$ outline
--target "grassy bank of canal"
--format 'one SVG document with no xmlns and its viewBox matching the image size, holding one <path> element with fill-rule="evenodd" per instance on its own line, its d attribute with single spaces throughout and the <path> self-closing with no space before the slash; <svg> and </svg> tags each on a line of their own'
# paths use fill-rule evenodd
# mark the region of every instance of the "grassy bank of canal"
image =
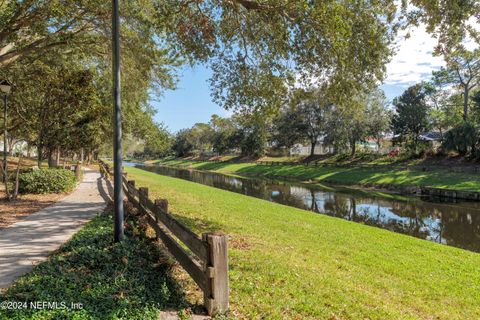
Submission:
<svg viewBox="0 0 480 320">
<path fill-rule="evenodd" d="M 308 181 L 348 185 L 371 186 L 399 186 L 403 187 L 414 186 L 425 186 L 455 190 L 464 190 L 480 192 L 480 174 L 450 172 L 446 169 L 434 168 L 428 171 L 424 171 L 393 166 L 361 167 L 347 167 L 321 166 L 317 167 L 302 165 L 264 165 L 252 163 L 214 162 L 179 159 L 165 159 L 154 162 L 159 164 L 177 167 L 187 167 L 199 170 L 206 170 L 215 172 L 245 176 L 260 176 L 269 178 L 288 179 L 302 182 Z"/>
<path fill-rule="evenodd" d="M 367 226 L 309 212 L 178 179 L 162 176 L 135 168 L 126 168 L 130 178 L 135 180 L 137 185 L 148 187 L 152 198 L 159 197 L 168 199 L 172 213 L 198 233 L 213 230 L 221 230 L 231 235 L 229 247 L 232 316 L 241 318 L 354 319 L 480 319 L 480 255 L 459 249 L 445 246 Z"/>
</svg>

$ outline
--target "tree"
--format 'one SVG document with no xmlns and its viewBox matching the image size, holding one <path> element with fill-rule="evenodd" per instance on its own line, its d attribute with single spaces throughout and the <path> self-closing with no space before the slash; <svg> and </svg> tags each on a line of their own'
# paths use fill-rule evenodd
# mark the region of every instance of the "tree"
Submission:
<svg viewBox="0 0 480 320">
<path fill-rule="evenodd" d="M 269 123 L 265 121 L 265 116 L 260 113 L 249 113 L 251 114 L 239 115 L 234 115 L 233 120 L 236 124 L 236 130 L 232 138 L 232 143 L 240 148 L 242 156 L 255 157 L 259 157 L 264 156 L 268 139 L 268 129 Z"/>
<path fill-rule="evenodd" d="M 366 106 L 361 106 L 357 110 L 353 108 L 349 110 L 350 115 L 345 119 L 346 127 L 347 131 L 347 135 L 349 142 L 351 152 L 349 153 L 353 157 L 356 153 L 356 144 L 360 141 L 364 141 L 366 135 L 368 131 L 368 126 L 366 114 L 364 107 Z"/>
<path fill-rule="evenodd" d="M 290 106 L 287 106 L 281 110 L 279 115 L 273 120 L 273 127 L 272 142 L 278 147 L 283 147 L 290 148 L 300 141 L 304 140 L 304 136 L 302 132 L 302 123 L 303 118 L 301 114 L 295 109 Z"/>
<path fill-rule="evenodd" d="M 11 97 L 11 121 L 9 125 L 11 133 L 28 141 L 32 144 L 37 146 L 40 166 L 44 149 L 49 157 L 49 165 L 55 165 L 53 156 L 61 150 L 67 151 L 89 146 L 96 135 L 94 132 L 99 129 L 97 121 L 102 117 L 104 110 L 97 100 L 97 93 L 94 86 L 95 72 L 73 62 L 65 63 L 61 60 L 57 61 L 46 60 L 47 64 L 40 60 L 35 63 L 36 68 L 27 75 L 23 75 L 23 81 L 17 83 Z"/>
<path fill-rule="evenodd" d="M 297 129 L 303 137 L 309 141 L 310 145 L 310 156 L 314 155 L 316 145 L 317 145 L 319 138 L 326 134 L 327 129 L 326 120 L 326 114 L 332 109 L 332 105 L 326 101 L 323 101 L 323 97 L 317 94 L 317 97 L 305 100 L 299 106 L 297 110 L 300 117 L 300 121 Z"/>
<path fill-rule="evenodd" d="M 334 147 L 335 152 L 338 152 L 348 147 L 350 148 L 350 155 L 353 157 L 356 153 L 356 143 L 364 140 L 368 132 L 368 124 L 366 116 L 366 106 L 365 97 L 362 95 L 357 95 L 348 106 L 332 106 L 331 110 L 326 115 L 325 119 L 326 127 L 328 128 L 324 140 L 325 143 Z"/>
<path fill-rule="evenodd" d="M 463 120 L 468 122 L 468 113 L 470 106 L 470 101 L 471 91 L 480 85 L 480 48 L 470 52 L 464 49 L 459 49 L 454 51 L 448 50 L 442 50 L 447 63 L 447 67 L 433 73 L 435 82 L 444 85 L 451 85 L 459 88 L 463 94 Z"/>
<path fill-rule="evenodd" d="M 431 122 L 432 128 L 438 130 L 443 140 L 443 138 L 445 133 L 448 129 L 453 127 L 462 121 L 462 115 L 463 111 L 462 104 L 462 97 L 458 94 L 452 94 L 447 89 L 443 83 L 437 81 L 438 79 L 434 77 L 433 81 L 424 83 L 425 92 L 430 111 L 429 116 Z"/>
<path fill-rule="evenodd" d="M 234 135 L 236 131 L 236 127 L 234 122 L 230 119 L 226 118 L 222 118 L 217 115 L 212 115 L 211 119 L 209 123 L 213 130 L 212 145 L 214 151 L 218 153 L 218 155 L 224 154 L 235 148 L 236 146 L 234 142 Z"/>
<path fill-rule="evenodd" d="M 382 90 L 377 88 L 367 95 L 366 117 L 367 129 L 367 133 L 376 139 L 377 145 L 379 151 L 381 146 L 381 141 L 382 135 L 386 133 L 390 128 L 391 123 L 392 119 L 392 113 L 388 106 L 385 94 Z"/>
<path fill-rule="evenodd" d="M 194 149 L 194 145 L 191 143 L 190 138 L 190 130 L 188 129 L 185 129 L 181 130 L 176 134 L 175 139 L 172 145 L 172 149 L 177 157 L 182 157 L 186 156 L 191 155 Z"/>
<path fill-rule="evenodd" d="M 412 0 L 410 1 L 402 1 L 403 10 L 407 17 L 410 24 L 417 24 L 423 23 L 427 26 L 427 31 L 435 36 L 438 40 L 438 49 L 442 47 L 453 48 L 462 43 L 465 39 L 470 38 L 475 39 L 479 43 L 479 33 L 470 21 L 475 21 L 480 11 L 480 3 L 475 0 L 450 0 L 442 1 L 420 0 Z"/>
<path fill-rule="evenodd" d="M 412 149 L 417 153 L 419 135 L 430 127 L 428 119 L 429 108 L 426 100 L 425 85 L 422 83 L 409 87 L 400 97 L 395 98 L 393 102 L 395 109 L 395 113 L 392 122 L 393 130 L 395 134 L 400 134 L 402 138 L 407 138 L 411 144 Z"/>
<path fill-rule="evenodd" d="M 475 123 L 480 123 L 480 90 L 479 90 L 473 95 L 472 99 L 473 103 L 473 119 Z"/>
<path fill-rule="evenodd" d="M 167 155 L 173 141 L 172 137 L 163 124 L 160 124 L 152 122 L 150 127 L 152 128 L 148 132 L 144 137 L 144 149 L 143 156 L 154 159 Z"/>
<path fill-rule="evenodd" d="M 84 45 L 88 43 L 93 44 L 96 39 L 92 36 L 92 32 L 101 18 L 108 19 L 107 3 L 100 1 L 88 1 L 80 3 L 73 1 L 61 1 L 57 0 L 45 1 L 18 1 L 8 0 L 0 3 L 0 66 L 5 67 L 16 61 L 29 56 L 42 54 L 49 50 L 61 47 L 70 47 Z"/>
<path fill-rule="evenodd" d="M 190 130 L 190 140 L 195 149 L 199 154 L 211 152 L 212 148 L 212 142 L 214 133 L 212 128 L 209 124 L 203 123 L 196 123 Z"/>
</svg>

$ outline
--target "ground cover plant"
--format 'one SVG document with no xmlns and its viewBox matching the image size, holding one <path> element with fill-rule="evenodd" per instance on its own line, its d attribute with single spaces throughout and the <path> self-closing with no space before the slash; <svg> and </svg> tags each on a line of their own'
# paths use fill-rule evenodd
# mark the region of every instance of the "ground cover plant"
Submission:
<svg viewBox="0 0 480 320">
<path fill-rule="evenodd" d="M 215 230 L 220 230 L 229 234 L 229 254 L 231 293 L 231 316 L 240 318 L 303 319 L 474 319 L 480 318 L 480 255 L 474 253 L 387 231 L 257 199 L 226 191 L 129 167 L 129 178 L 134 180 L 139 187 L 148 187 L 151 198 L 168 198 L 171 212 L 198 233 Z"/>
<path fill-rule="evenodd" d="M 96 217 L 45 262 L 38 265 L 33 271 L 18 279 L 12 287 L 0 294 L 0 301 L 10 301 L 33 302 L 31 301 L 65 302 L 68 307 L 72 303 L 81 303 L 82 307 L 78 310 L 58 309 L 33 310 L 29 308 L 20 310 L 0 310 L 0 319 L 149 319 L 157 319 L 161 310 L 177 310 L 187 307 L 182 290 L 171 275 L 172 261 L 151 240 L 144 237 L 134 228 L 128 228 L 126 240 L 120 243 L 113 244 L 113 218 L 105 214 Z M 129 217 L 130 226 L 134 225 Z"/>
</svg>

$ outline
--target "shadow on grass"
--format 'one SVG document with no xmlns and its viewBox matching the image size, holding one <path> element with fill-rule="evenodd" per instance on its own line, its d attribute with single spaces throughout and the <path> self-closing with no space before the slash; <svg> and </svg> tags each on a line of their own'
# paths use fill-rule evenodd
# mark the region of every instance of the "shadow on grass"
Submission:
<svg viewBox="0 0 480 320">
<path fill-rule="evenodd" d="M 226 225 L 220 223 L 215 221 L 197 218 L 192 218 L 179 215 L 171 213 L 177 220 L 196 233 L 200 235 L 201 233 L 208 232 L 213 232 L 211 233 L 220 232 L 226 229 Z"/>
<path fill-rule="evenodd" d="M 0 319 L 153 319 L 157 319 L 160 310 L 179 310 L 189 307 L 181 288 L 172 276 L 172 265 L 170 260 L 160 248 L 148 239 L 128 234 L 122 243 L 112 243 L 112 230 L 113 220 L 111 215 L 99 215 L 56 252 L 45 262 L 40 264 L 31 272 L 18 279 L 14 285 L 0 295 L 0 301 L 20 301 L 29 303 L 37 301 L 57 303 L 55 307 L 48 307 L 43 310 L 35 310 L 29 307 L 22 310 L 0 310 Z M 69 309 L 72 303 L 80 303 L 82 307 L 77 310 Z"/>
</svg>

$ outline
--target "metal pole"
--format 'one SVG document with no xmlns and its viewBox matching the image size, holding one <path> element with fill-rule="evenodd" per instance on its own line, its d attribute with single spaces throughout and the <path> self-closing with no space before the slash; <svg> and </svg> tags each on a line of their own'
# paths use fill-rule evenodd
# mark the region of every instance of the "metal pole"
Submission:
<svg viewBox="0 0 480 320">
<path fill-rule="evenodd" d="M 7 95 L 5 92 L 4 97 L 4 154 L 3 158 L 4 172 L 3 182 L 7 182 L 7 172 L 8 168 L 7 163 Z"/>
<path fill-rule="evenodd" d="M 120 26 L 119 9 L 119 0 L 112 0 L 112 40 L 113 46 L 112 51 L 113 55 L 112 59 L 113 73 L 114 116 L 114 218 L 115 222 L 114 227 L 114 241 L 117 242 L 122 241 L 124 237 L 124 215 L 122 181 L 122 154 L 121 139 L 122 135 L 121 130 L 121 108 L 120 85 L 120 55 L 119 30 Z"/>
</svg>

